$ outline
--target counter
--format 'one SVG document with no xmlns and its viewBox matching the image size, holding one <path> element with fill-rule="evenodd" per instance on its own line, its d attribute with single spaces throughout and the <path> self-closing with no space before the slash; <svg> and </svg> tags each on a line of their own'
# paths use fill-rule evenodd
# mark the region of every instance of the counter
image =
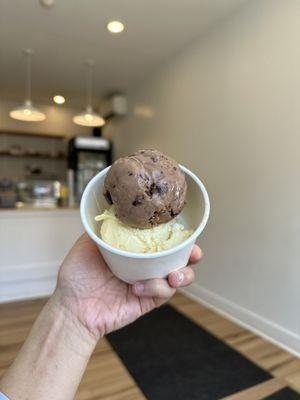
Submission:
<svg viewBox="0 0 300 400">
<path fill-rule="evenodd" d="M 1 209 L 0 215 L 0 302 L 45 296 L 50 294 L 55 286 L 58 269 L 64 257 L 74 242 L 83 231 L 79 213 L 79 209 L 65 208 L 59 209 Z"/>
<path fill-rule="evenodd" d="M 16 212 L 27 211 L 25 212 L 31 211 L 35 211 L 33 212 L 40 211 L 52 211 L 71 210 L 79 210 L 79 206 L 69 207 L 71 206 L 57 207 L 35 207 L 28 205 L 24 205 L 24 206 L 12 208 L 1 208 L 0 206 L 0 215 L 1 217 L 2 213 Z"/>
</svg>

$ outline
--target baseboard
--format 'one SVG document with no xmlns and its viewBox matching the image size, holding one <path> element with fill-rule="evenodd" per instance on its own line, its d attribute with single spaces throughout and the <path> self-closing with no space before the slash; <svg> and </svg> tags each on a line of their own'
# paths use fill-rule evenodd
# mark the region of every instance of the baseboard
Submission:
<svg viewBox="0 0 300 400">
<path fill-rule="evenodd" d="M 56 280 L 54 279 L 50 281 L 40 282 L 39 281 L 38 285 L 26 285 L 25 288 L 23 284 L 20 292 L 14 287 L 8 288 L 4 294 L 1 293 L 0 300 L 0 304 L 9 302 L 18 301 L 28 300 L 47 297 L 53 293 L 56 284 Z"/>
<path fill-rule="evenodd" d="M 273 322 L 223 297 L 195 283 L 186 288 L 181 291 L 188 296 L 212 309 L 220 314 L 260 336 L 300 358 L 300 336 Z"/>
<path fill-rule="evenodd" d="M 50 295 L 53 291 L 56 284 L 57 274 L 60 263 L 59 261 L 52 261 L 54 262 L 35 263 L 18 265 L 0 266 L 0 303 L 44 297 Z"/>
</svg>

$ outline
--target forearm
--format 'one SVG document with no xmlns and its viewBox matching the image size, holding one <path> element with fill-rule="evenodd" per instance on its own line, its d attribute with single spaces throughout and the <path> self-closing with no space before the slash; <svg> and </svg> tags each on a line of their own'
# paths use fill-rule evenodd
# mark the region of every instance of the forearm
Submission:
<svg viewBox="0 0 300 400">
<path fill-rule="evenodd" d="M 89 359 L 97 342 L 80 323 L 61 306 L 53 296 L 41 312 L 16 359 L 0 382 L 0 390 L 12 400 L 21 400 L 25 399 L 36 400 L 52 399 L 59 400 L 69 400 L 73 399 Z"/>
</svg>

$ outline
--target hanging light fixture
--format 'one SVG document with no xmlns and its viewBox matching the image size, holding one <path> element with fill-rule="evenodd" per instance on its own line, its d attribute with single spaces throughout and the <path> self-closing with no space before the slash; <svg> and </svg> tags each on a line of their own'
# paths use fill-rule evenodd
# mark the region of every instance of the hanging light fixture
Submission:
<svg viewBox="0 0 300 400">
<path fill-rule="evenodd" d="M 18 120 L 32 122 L 37 122 L 42 121 L 46 119 L 46 115 L 40 111 L 32 105 L 31 96 L 31 58 L 33 54 L 33 49 L 23 49 L 23 53 L 26 59 L 26 68 L 25 91 L 25 101 L 23 105 L 12 110 L 9 114 L 11 118 Z"/>
<path fill-rule="evenodd" d="M 82 113 L 78 114 L 73 117 L 73 122 L 78 125 L 86 126 L 91 127 L 99 127 L 104 126 L 105 122 L 104 118 L 97 113 L 93 111 L 92 104 L 92 76 L 94 63 L 93 60 L 88 60 L 86 64 L 87 68 L 87 82 L 86 95 L 87 103 L 86 110 Z"/>
</svg>

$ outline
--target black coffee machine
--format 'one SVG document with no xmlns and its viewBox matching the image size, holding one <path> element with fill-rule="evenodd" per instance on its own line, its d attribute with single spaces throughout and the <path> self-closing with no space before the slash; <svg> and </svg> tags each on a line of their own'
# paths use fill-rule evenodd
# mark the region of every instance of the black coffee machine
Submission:
<svg viewBox="0 0 300 400">
<path fill-rule="evenodd" d="M 101 135 L 101 128 L 93 128 L 93 136 L 78 136 L 71 139 L 68 145 L 68 175 L 69 197 L 69 205 L 72 206 L 80 202 L 82 194 L 88 182 L 100 171 L 104 169 L 112 163 L 112 142 Z"/>
</svg>

